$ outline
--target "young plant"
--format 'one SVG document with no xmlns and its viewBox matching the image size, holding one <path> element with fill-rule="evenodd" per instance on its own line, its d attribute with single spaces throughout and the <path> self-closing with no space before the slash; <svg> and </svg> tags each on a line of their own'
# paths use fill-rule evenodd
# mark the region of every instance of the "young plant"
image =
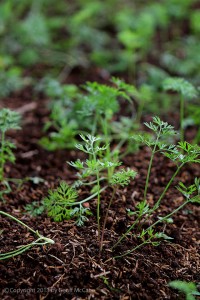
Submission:
<svg viewBox="0 0 200 300">
<path fill-rule="evenodd" d="M 183 78 L 169 77 L 164 80 L 163 85 L 164 90 L 168 91 L 172 91 L 177 92 L 180 96 L 180 141 L 183 142 L 184 140 L 184 103 L 186 100 L 186 99 L 190 100 L 196 98 L 198 94 L 197 91 L 193 85 L 184 79 Z"/>
<path fill-rule="evenodd" d="M 114 245 L 112 248 L 114 248 L 123 241 L 126 236 L 132 231 L 137 224 L 140 226 L 141 219 L 149 212 L 149 205 L 146 200 L 144 201 L 142 201 L 136 205 L 136 210 L 134 212 L 130 211 L 130 209 L 127 210 L 129 215 L 131 216 L 135 215 L 136 217 L 135 221 L 133 223 L 129 228 L 118 240 Z"/>
<path fill-rule="evenodd" d="M 146 57 L 148 51 L 151 46 L 152 41 L 155 30 L 155 18 L 148 10 L 144 10 L 136 14 L 133 11 L 131 15 L 135 14 L 134 18 L 132 18 L 132 22 L 127 24 L 128 26 L 123 25 L 124 28 L 118 33 L 117 37 L 119 41 L 125 47 L 121 52 L 121 58 L 126 64 L 126 68 L 128 69 L 129 81 L 133 82 L 136 78 L 137 73 L 136 72 L 136 65 L 139 60 L 145 61 Z M 126 17 L 130 18 L 129 13 Z"/>
<path fill-rule="evenodd" d="M 160 197 L 159 198 L 155 206 L 155 208 L 157 208 L 174 179 L 180 171 L 185 164 L 190 163 L 200 163 L 200 147 L 196 145 L 192 145 L 186 141 L 182 142 L 178 142 L 178 146 L 174 148 L 170 151 L 162 153 L 176 164 L 176 170 L 169 181 Z"/>
<path fill-rule="evenodd" d="M 87 202 L 96 197 L 97 197 L 97 213 L 98 235 L 100 246 L 100 252 L 102 251 L 105 228 L 108 216 L 108 213 L 118 187 L 128 185 L 131 179 L 135 178 L 137 172 L 129 169 L 125 170 L 123 169 L 114 173 L 114 169 L 122 164 L 116 160 L 113 162 L 108 160 L 106 153 L 107 145 L 100 146 L 101 138 L 92 136 L 88 134 L 87 136 L 81 135 L 80 136 L 83 141 L 83 144 L 77 144 L 76 148 L 87 154 L 90 157 L 84 161 L 78 160 L 74 162 L 69 162 L 69 166 L 75 167 L 78 171 L 78 179 L 70 188 L 65 182 L 61 182 L 59 187 L 53 191 L 49 191 L 49 196 L 44 199 L 44 205 L 49 215 L 56 221 L 60 221 L 64 219 L 69 219 L 76 217 L 76 224 L 80 226 L 87 220 L 87 215 L 91 214 L 90 210 L 83 205 Z M 109 186 L 113 188 L 113 192 L 109 202 L 104 221 L 101 235 L 100 222 L 100 215 L 101 193 Z M 90 196 L 80 201 L 77 200 L 78 194 L 76 188 L 82 186 L 92 186 Z M 109 180 L 108 171 L 112 167 L 112 176 Z M 101 182 L 106 182 L 103 187 L 101 187 Z"/>
<path fill-rule="evenodd" d="M 148 169 L 145 185 L 143 199 L 146 200 L 147 193 L 151 170 L 154 157 L 156 153 L 160 152 L 171 151 L 174 147 L 174 145 L 169 145 L 165 144 L 167 138 L 173 137 L 175 134 L 174 127 L 170 125 L 166 122 L 164 122 L 158 117 L 154 117 L 152 122 L 148 123 L 144 123 L 148 128 L 152 130 L 155 136 L 153 137 L 145 135 L 137 135 L 133 136 L 133 139 L 139 141 L 144 144 L 148 146 L 151 150 L 151 156 Z"/>
<path fill-rule="evenodd" d="M 156 246 L 160 244 L 160 239 L 164 239 L 168 240 L 173 239 L 164 233 L 164 230 L 161 232 L 154 233 L 154 229 L 157 224 L 162 223 L 167 223 L 171 222 L 171 217 L 189 203 L 195 203 L 200 204 L 200 178 L 195 178 L 194 183 L 188 187 L 186 187 L 181 181 L 177 187 L 177 188 L 183 195 L 185 199 L 185 201 L 179 206 L 170 213 L 167 215 L 163 217 L 158 217 L 158 220 L 156 221 L 146 229 L 143 229 L 141 233 L 138 234 L 138 237 L 142 239 L 142 243 L 127 251 L 121 255 L 116 256 L 115 258 L 120 258 L 125 256 L 133 252 L 146 244 L 151 244 L 154 246 Z M 131 226 L 131 230 L 127 230 L 127 232 L 116 242 L 112 248 L 115 248 L 126 236 L 133 228 L 137 222 L 133 222 L 134 226 Z M 144 209 L 148 212 L 148 206 Z"/>
<path fill-rule="evenodd" d="M 88 208 L 86 208 L 82 205 L 97 196 L 97 217 L 99 233 L 100 235 L 100 196 L 101 192 L 105 190 L 107 186 L 101 188 L 100 183 L 107 178 L 101 175 L 102 171 L 110 168 L 114 168 L 120 165 L 119 161 L 114 163 L 108 161 L 106 158 L 102 159 L 98 158 L 102 156 L 102 152 L 106 150 L 106 146 L 99 147 L 99 143 L 100 139 L 90 135 L 85 136 L 80 134 L 81 139 L 83 140 L 84 144 L 77 144 L 76 148 L 82 151 L 88 155 L 89 159 L 82 161 L 78 160 L 74 162 L 69 162 L 69 164 L 79 170 L 78 176 L 79 178 L 73 185 L 71 188 L 66 182 L 61 182 L 58 188 L 53 191 L 49 190 L 49 195 L 44 200 L 44 205 L 49 215 L 56 221 L 61 221 L 65 219 L 70 219 L 74 217 L 77 219 L 76 222 L 77 225 L 82 226 L 87 219 L 86 215 L 92 214 L 91 213 Z M 77 193 L 76 188 L 83 185 L 89 186 L 93 184 L 92 193 L 89 197 L 80 201 L 77 200 L 78 196 L 78 191 Z M 95 177 L 95 179 L 87 183 L 87 178 Z"/>
<path fill-rule="evenodd" d="M 160 233 L 156 233 L 151 227 L 151 229 L 145 230 L 143 229 L 141 233 L 139 234 L 138 239 L 139 237 L 142 241 L 142 242 L 133 248 L 127 251 L 120 255 L 115 256 L 114 258 L 121 258 L 135 251 L 145 245 L 150 244 L 154 246 L 158 246 L 160 243 L 159 238 L 160 240 L 161 236 Z M 121 241 L 120 239 L 113 247 L 113 248 L 117 246 Z"/>
<path fill-rule="evenodd" d="M 83 87 L 88 93 L 79 101 L 78 105 L 79 109 L 79 113 L 82 118 L 88 122 L 86 129 L 90 131 L 93 136 L 101 136 L 107 145 L 106 150 L 106 155 L 108 159 L 113 161 L 114 157 L 110 145 L 114 139 L 112 131 L 112 124 L 115 114 L 119 112 L 120 106 L 119 99 L 124 99 L 127 101 L 131 102 L 131 96 L 135 89 L 133 86 L 126 84 L 119 80 L 112 78 L 112 85 L 114 82 L 114 86 L 109 86 L 104 84 L 100 84 L 96 82 L 89 82 Z M 108 172 L 109 179 L 111 179 L 112 173 L 112 169 L 109 169 Z M 80 123 L 84 125 L 84 120 Z"/>
<path fill-rule="evenodd" d="M 14 257 L 14 256 L 19 255 L 28 250 L 32 247 L 37 246 L 42 246 L 48 244 L 54 244 L 54 242 L 52 239 L 42 236 L 39 232 L 34 230 L 24 223 L 18 219 L 11 215 L 2 211 L 0 211 L 0 214 L 11 219 L 15 221 L 33 233 L 37 236 L 37 239 L 34 241 L 26 245 L 21 246 L 15 250 L 8 252 L 4 253 L 0 253 L 0 260 L 2 260 Z"/>
<path fill-rule="evenodd" d="M 156 133 L 155 141 L 150 138 L 146 138 L 140 135 L 133 138 L 139 139 L 145 144 L 151 148 L 152 152 L 148 169 L 144 191 L 144 202 L 146 198 L 148 186 L 153 160 L 155 153 L 159 152 L 173 161 L 176 165 L 176 170 L 170 179 L 153 208 L 148 211 L 151 213 L 159 207 L 161 201 L 165 195 L 172 183 L 175 178 L 182 168 L 186 163 L 200 163 L 200 158 L 199 160 L 200 152 L 200 147 L 196 145 L 192 145 L 186 141 L 182 142 L 178 142 L 178 145 L 176 146 L 172 144 L 167 145 L 163 143 L 162 139 L 168 137 L 173 136 L 175 133 L 172 126 L 165 122 L 161 121 L 158 117 L 154 117 L 152 122 L 144 124 Z"/>
<path fill-rule="evenodd" d="M 101 138 L 92 136 L 88 134 L 87 136 L 81 135 L 80 136 L 83 141 L 84 141 L 84 145 L 80 144 L 77 144 L 76 147 L 78 149 L 89 155 L 89 159 L 88 159 L 84 162 L 78 160 L 75 162 L 70 162 L 69 164 L 79 170 L 79 176 L 81 180 L 83 180 L 88 177 L 94 176 L 96 177 L 94 181 L 92 182 L 96 183 L 95 190 L 97 193 L 97 218 L 99 238 L 100 238 L 100 196 L 101 190 L 100 183 L 103 178 L 101 175 L 102 171 L 107 169 L 107 173 L 110 168 L 112 168 L 113 169 L 121 164 L 118 161 L 112 162 L 108 160 L 107 153 L 103 159 L 99 159 L 103 156 L 103 152 L 106 151 L 106 150 L 108 146 L 106 145 L 100 147 L 99 144 Z"/>
<path fill-rule="evenodd" d="M 160 136 L 165 137 L 174 133 L 172 126 L 167 123 L 163 122 L 156 116 L 151 123 L 146 123 L 147 127 L 153 130 L 156 134 L 155 142 L 152 138 L 146 138 L 143 136 L 139 136 L 140 140 L 152 149 L 152 153 L 148 170 L 146 183 L 144 191 L 144 196 L 143 200 L 136 206 L 136 210 L 133 212 L 129 212 L 130 215 L 135 215 L 136 219 L 126 232 L 119 239 L 115 244 L 113 248 L 117 246 L 135 227 L 137 225 L 138 229 L 137 231 L 141 230 L 142 225 L 158 208 L 162 200 L 172 183 L 175 178 L 180 171 L 183 166 L 187 163 L 200 163 L 200 147 L 192 145 L 186 142 L 179 142 L 177 146 L 173 145 L 168 146 L 160 141 Z M 170 159 L 175 163 L 177 167 L 174 173 L 166 185 L 163 191 L 158 199 L 152 208 L 150 208 L 147 202 L 146 196 L 150 173 L 154 155 L 157 151 L 162 153 L 162 154 Z M 175 213 L 185 205 L 189 202 L 199 201 L 199 180 L 195 178 L 195 184 L 190 187 L 186 190 L 184 195 L 187 195 L 188 199 L 188 202 L 184 202 L 184 204 L 164 218 L 160 219 L 148 228 L 151 229 L 152 227 L 161 221 L 165 220 L 167 222 L 171 215 Z M 197 197 L 192 198 L 190 197 L 194 191 L 197 191 Z M 183 189 L 183 184 L 180 184 L 179 189 L 182 193 L 181 185 Z M 143 233 L 148 234 L 148 230 Z"/>
<path fill-rule="evenodd" d="M 185 299 L 188 300 L 194 300 L 196 299 L 195 296 L 200 296 L 200 292 L 197 289 L 197 287 L 195 283 L 191 282 L 187 282 L 179 280 L 175 280 L 168 283 L 169 287 L 176 289 L 185 294 Z"/>
</svg>

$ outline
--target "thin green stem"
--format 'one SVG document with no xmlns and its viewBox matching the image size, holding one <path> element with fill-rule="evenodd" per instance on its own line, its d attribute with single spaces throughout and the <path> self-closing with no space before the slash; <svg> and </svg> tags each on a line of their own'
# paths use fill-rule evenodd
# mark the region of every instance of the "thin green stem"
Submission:
<svg viewBox="0 0 200 300">
<path fill-rule="evenodd" d="M 31 228 L 27 225 L 18 219 L 11 215 L 5 212 L 1 211 L 0 210 L 0 214 L 4 215 L 5 216 L 10 218 L 11 219 L 12 219 L 20 224 L 26 228 L 30 231 L 38 236 L 39 236 L 39 233 Z"/>
<path fill-rule="evenodd" d="M 97 122 L 98 118 L 98 114 L 95 114 L 94 120 L 92 128 L 92 133 L 91 133 L 94 137 L 96 134 Z"/>
<path fill-rule="evenodd" d="M 3 253 L 0 254 L 0 257 L 4 257 L 9 255 L 10 257 L 14 255 L 16 255 L 14 254 L 20 252 L 20 254 L 22 250 L 28 248 L 30 248 L 32 244 L 32 243 L 29 244 L 21 246 L 17 249 L 13 250 L 9 252 Z"/>
<path fill-rule="evenodd" d="M 12 252 L 14 253 L 6 253 L 0 254 L 0 260 L 8 259 L 9 258 L 13 257 L 17 255 L 19 255 L 28 250 L 32 245 L 28 245 L 21 247 L 21 248 L 14 251 Z"/>
<path fill-rule="evenodd" d="M 145 103 L 146 102 L 142 99 L 144 98 L 142 98 L 138 100 L 139 105 L 138 106 L 137 116 L 136 120 L 137 124 L 140 124 L 141 120 L 144 107 Z"/>
<path fill-rule="evenodd" d="M 0 181 L 2 181 L 4 177 L 4 166 L 5 162 L 4 159 L 5 143 L 5 133 L 6 132 L 2 131 L 1 136 L 1 154 L 0 169 Z"/>
<path fill-rule="evenodd" d="M 27 181 L 30 179 L 26 178 L 22 179 L 18 178 L 5 178 L 5 181 L 8 181 L 16 183 L 22 183 Z"/>
<path fill-rule="evenodd" d="M 12 219 L 36 235 L 37 235 L 38 239 L 26 245 L 22 246 L 19 247 L 21 248 L 5 253 L 1 253 L 0 256 L 0 260 L 3 260 L 20 254 L 26 251 L 31 247 L 37 245 L 53 244 L 54 244 L 54 241 L 52 239 L 44 237 L 43 236 L 39 234 L 39 232 L 34 230 L 24 223 L 18 219 L 11 215 L 5 212 L 1 211 L 0 210 L 0 214 L 1 214 Z"/>
<path fill-rule="evenodd" d="M 110 160 L 111 154 L 110 147 L 109 142 L 110 144 L 109 136 L 108 121 L 106 117 L 106 115 L 104 119 L 102 117 L 101 120 L 102 128 L 105 140 L 105 144 L 107 145 L 106 152 L 106 156 L 107 160 Z M 108 168 L 108 181 L 110 181 L 110 179 L 113 173 L 113 168 Z"/>
<path fill-rule="evenodd" d="M 95 193 L 84 199 L 80 201 L 71 203 L 67 205 L 66 203 L 66 206 L 73 206 L 81 204 L 87 202 L 97 196 L 98 196 L 98 192 L 99 194 L 105 190 L 108 186 L 106 186 L 104 187 Z"/>
<path fill-rule="evenodd" d="M 50 244 L 48 243 L 53 244 L 54 242 L 54 241 L 50 239 L 39 235 L 39 233 L 37 233 L 39 237 L 37 240 L 30 243 L 26 245 L 18 247 L 20 248 L 9 252 L 3 253 L 0 254 L 0 260 L 2 260 L 13 257 L 17 255 L 21 254 L 26 251 L 30 248 L 36 245 L 43 246 L 41 245 Z"/>
<path fill-rule="evenodd" d="M 129 228 L 119 239 L 114 245 L 112 248 L 112 249 L 116 247 L 118 244 L 122 242 L 122 241 L 128 234 L 135 226 L 138 222 L 141 216 L 139 215 L 135 221 L 134 222 Z"/>
<path fill-rule="evenodd" d="M 183 125 L 184 119 L 184 99 L 183 95 L 181 95 L 180 102 L 180 141 L 183 142 L 184 142 L 184 123 Z"/>
<path fill-rule="evenodd" d="M 153 208 L 149 210 L 146 216 L 142 222 L 143 225 L 151 214 L 152 216 L 152 214 L 160 205 L 161 201 L 169 188 L 173 181 L 175 177 L 176 177 L 180 170 L 183 166 L 186 163 L 182 163 L 176 170 L 173 175 L 170 179 L 168 183 L 160 196 L 158 200 L 153 207 Z M 141 227 L 141 225 L 139 228 L 140 231 Z"/>
<path fill-rule="evenodd" d="M 144 200 L 146 200 L 147 193 L 149 181 L 151 170 L 154 157 L 156 150 L 156 149 L 160 135 L 160 130 L 159 132 L 156 139 L 153 150 L 152 151 L 152 152 L 149 165 L 146 179 L 144 193 Z"/>
<path fill-rule="evenodd" d="M 189 200 L 184 202 L 179 206 L 179 207 L 174 210 L 166 216 L 163 218 L 158 220 L 147 228 L 145 231 L 145 235 L 146 234 L 148 230 L 149 230 L 153 227 L 157 225 L 159 223 L 163 222 L 164 219 L 168 219 L 169 218 L 174 214 L 184 207 L 184 206 L 190 202 Z"/>
<path fill-rule="evenodd" d="M 97 189 L 97 216 L 98 232 L 98 238 L 100 242 L 100 176 L 99 171 L 97 166 L 96 169 L 96 173 Z M 97 161 L 97 159 L 93 144 L 91 145 L 92 147 L 92 155 L 95 162 Z"/>
<path fill-rule="evenodd" d="M 87 186 L 92 185 L 98 182 L 97 181 L 97 180 L 92 181 L 87 183 L 83 183 L 84 186 Z M 106 179 L 106 177 L 102 177 L 98 180 L 100 181 L 102 181 Z"/>
<path fill-rule="evenodd" d="M 115 145 L 114 151 L 117 151 L 115 150 L 119 151 L 123 145 L 124 145 L 127 140 L 128 139 L 120 139 L 120 140 L 116 146 Z M 114 139 L 114 136 L 113 137 Z"/>
<path fill-rule="evenodd" d="M 98 231 L 98 236 L 100 242 L 100 188 L 99 175 L 99 171 L 97 171 L 97 186 L 98 190 L 97 199 L 97 215 Z"/>
<path fill-rule="evenodd" d="M 116 256 L 113 258 L 117 259 L 115 258 L 120 258 L 125 256 L 133 252 L 138 249 L 144 245 L 149 243 L 152 238 L 151 236 L 149 239 L 145 241 L 141 244 L 138 245 L 130 250 L 129 250 L 121 255 Z"/>
<path fill-rule="evenodd" d="M 167 219 L 184 207 L 184 206 L 190 202 L 191 201 L 187 201 L 185 202 L 181 205 L 166 216 L 163 218 L 158 220 L 146 229 L 144 235 L 153 227 L 158 224 L 158 223 L 163 222 L 164 219 Z M 141 247 L 146 244 L 151 243 L 151 241 L 152 237 L 148 237 L 150 238 L 148 239 L 142 243 L 138 245 L 130 250 L 126 252 L 121 255 L 116 256 L 113 258 L 120 258 L 125 256 L 133 252 Z"/>
<path fill-rule="evenodd" d="M 152 212 L 158 208 L 161 202 L 161 201 L 165 195 L 171 185 L 174 180 L 174 179 L 177 175 L 182 167 L 183 167 L 185 163 L 183 163 L 179 166 L 178 167 L 171 178 L 163 191 L 158 200 L 151 211 Z"/>
</svg>

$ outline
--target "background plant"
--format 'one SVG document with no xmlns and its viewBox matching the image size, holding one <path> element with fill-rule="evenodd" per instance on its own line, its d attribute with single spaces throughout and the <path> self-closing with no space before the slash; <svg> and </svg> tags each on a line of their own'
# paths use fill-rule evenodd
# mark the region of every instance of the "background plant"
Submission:
<svg viewBox="0 0 200 300">
<path fill-rule="evenodd" d="M 4 186 L 5 184 L 6 188 L 3 192 L 1 190 L 1 198 L 4 192 L 5 193 L 6 193 L 10 191 L 10 186 L 8 182 L 8 178 L 5 178 L 5 173 L 4 175 L 5 169 L 5 165 L 8 161 L 14 163 L 15 161 L 15 156 L 13 152 L 13 150 L 15 147 L 14 143 L 8 140 L 6 135 L 9 130 L 13 129 L 15 130 L 20 129 L 19 122 L 20 124 L 20 114 L 14 111 L 5 108 L 0 110 L 0 181 Z"/>
<path fill-rule="evenodd" d="M 4 108 L 5 109 L 0 110 L 0 121 L 1 141 L 1 147 L 0 166 L 0 181 L 4 180 L 4 167 L 6 162 L 8 161 L 13 162 L 15 161 L 15 157 L 12 151 L 13 148 L 15 148 L 15 145 L 11 142 L 7 140 L 6 135 L 7 131 L 13 129 L 20 129 L 19 122 L 20 124 L 20 117 L 19 113 L 12 111 L 8 109 Z"/>
<path fill-rule="evenodd" d="M 200 292 L 198 292 L 197 288 L 195 283 L 191 282 L 188 282 L 179 280 L 170 281 L 168 285 L 172 288 L 176 289 L 185 294 L 185 299 L 188 300 L 196 300 L 195 295 L 198 296 L 200 296 Z"/>
<path fill-rule="evenodd" d="M 200 140 L 200 109 L 198 103 L 198 101 L 195 102 L 197 103 L 190 103 L 188 106 L 188 115 L 186 119 L 185 120 L 185 126 L 191 126 L 195 125 L 197 131 L 195 136 L 194 137 L 193 143 L 195 144 L 199 144 Z"/>
<path fill-rule="evenodd" d="M 187 98 L 188 100 L 193 99 L 197 97 L 197 92 L 194 86 L 190 83 L 182 78 L 166 78 L 163 83 L 164 89 L 174 91 L 180 94 L 180 139 L 182 143 L 184 140 L 184 102 L 185 102 Z"/>
<path fill-rule="evenodd" d="M 112 0 L 93 2 L 89 0 L 85 1 L 77 0 L 67 4 L 65 0 L 60 0 L 55 3 L 51 0 L 33 1 L 21 1 L 19 5 L 13 0 L 0 3 L 0 37 L 2 42 L 0 49 L 0 65 L 9 77 L 9 73 L 19 69 L 20 76 L 39 79 L 49 72 L 63 81 L 77 66 L 82 70 L 91 68 L 93 64 L 102 70 L 107 70 L 108 74 L 135 72 L 132 77 L 139 85 L 144 82 L 144 76 L 140 72 L 145 62 L 153 62 L 155 66 L 165 67 L 170 73 L 174 73 L 185 77 L 193 75 L 198 78 L 199 62 L 198 45 L 199 28 L 198 24 L 199 10 L 193 8 L 197 0 L 173 1 L 162 0 L 162 4 L 155 1 L 148 2 L 148 9 L 142 1 L 128 2 Z M 181 25 L 183 21 L 188 24 L 187 30 Z M 33 73 L 23 71 L 33 68 Z M 33 84 L 37 84 L 38 80 L 32 80 Z M 37 66 L 43 67 L 38 69 Z"/>
<path fill-rule="evenodd" d="M 18 178 L 10 178 L 5 175 L 5 167 L 6 163 L 10 162 L 13 163 L 15 162 L 15 155 L 13 151 L 16 148 L 14 143 L 10 140 L 7 137 L 8 132 L 11 130 L 18 130 L 22 127 L 20 127 L 21 116 L 18 112 L 5 108 L 4 108 L 0 110 L 0 183 L 2 187 L 2 189 L 0 192 L 0 199 L 3 199 L 3 195 L 11 192 L 11 190 L 10 181 L 15 183 L 20 187 L 24 181 L 31 181 L 35 184 L 39 184 L 38 183 L 43 181 L 43 179 L 38 177 L 28 177 L 28 176 L 22 179 Z"/>
<path fill-rule="evenodd" d="M 51 99 L 50 109 L 51 109 L 50 121 L 46 123 L 45 130 L 54 129 L 49 135 L 49 137 L 43 137 L 40 142 L 43 146 L 49 150 L 53 150 L 61 148 L 73 148 L 76 142 L 77 142 L 78 132 L 91 132 L 94 136 L 99 135 L 104 139 L 106 144 L 110 144 L 117 141 L 115 148 L 119 151 L 122 146 L 127 145 L 128 152 L 130 147 L 129 138 L 131 135 L 138 127 L 137 113 L 134 107 L 132 99 L 141 99 L 145 92 L 141 92 L 134 87 L 117 78 L 113 78 L 111 82 L 112 86 L 96 83 L 98 82 L 89 82 L 84 85 L 82 90 L 74 85 L 61 85 L 57 80 L 48 80 L 45 82 L 41 83 L 41 89 L 43 89 Z M 119 114 L 120 108 L 124 103 L 127 103 L 127 113 L 131 114 L 130 118 L 116 115 Z M 107 148 L 107 156 L 112 155 L 110 147 L 109 145 Z"/>
<path fill-rule="evenodd" d="M 40 141 L 40 144 L 49 151 L 53 151 L 57 149 L 74 148 L 75 143 L 77 142 L 76 137 L 80 126 L 80 122 L 78 116 L 78 112 L 76 109 L 76 102 L 78 101 L 79 93 L 79 89 L 74 85 L 60 85 L 59 81 L 48 78 L 46 78 L 41 81 L 40 86 L 37 87 L 38 91 L 44 91 L 51 100 L 49 106 L 51 112 L 49 117 L 49 121 L 44 125 L 44 131 L 46 134 Z M 47 136 L 47 131 L 50 131 Z"/>
</svg>

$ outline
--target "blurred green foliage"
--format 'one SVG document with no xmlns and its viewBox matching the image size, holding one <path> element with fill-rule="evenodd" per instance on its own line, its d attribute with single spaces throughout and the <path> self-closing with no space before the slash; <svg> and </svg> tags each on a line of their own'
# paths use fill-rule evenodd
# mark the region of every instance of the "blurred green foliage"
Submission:
<svg viewBox="0 0 200 300">
<path fill-rule="evenodd" d="M 35 86 L 36 90 L 40 90 L 48 94 L 46 88 L 42 89 L 41 87 L 47 77 L 52 79 L 50 89 L 61 93 L 63 98 L 63 90 L 59 83 L 65 83 L 69 74 L 75 69 L 81 72 L 93 70 L 106 75 L 107 79 L 113 75 L 125 77 L 138 91 L 133 97 L 134 109 L 138 111 L 137 122 L 141 119 L 143 112 L 156 114 L 160 111 L 168 111 L 172 104 L 176 109 L 179 101 L 162 92 L 162 82 L 168 77 L 180 77 L 185 79 L 197 86 L 199 85 L 200 55 L 198 43 L 200 32 L 200 9 L 198 0 L 162 0 L 158 2 L 154 0 L 149 1 L 113 0 L 100 1 L 86 0 L 67 1 L 63 0 L 54 1 L 50 0 L 9 0 L 0 2 L 0 97 L 6 97 L 12 92 L 30 84 Z M 74 135 L 78 127 L 73 115 L 72 120 L 68 113 L 74 104 L 70 102 L 72 97 L 67 96 L 68 100 L 64 101 L 67 108 L 68 117 L 62 119 L 62 124 L 56 124 L 64 129 L 61 135 L 53 136 L 61 145 L 63 135 L 73 141 Z M 93 97 L 89 103 L 85 95 L 84 109 L 91 113 L 92 108 L 95 104 L 96 90 Z M 63 108 L 58 100 L 59 96 L 51 94 L 50 98 L 58 102 L 57 111 L 62 112 Z M 76 118 L 80 119 L 81 114 L 76 114 Z M 76 105 L 80 105 L 81 101 L 76 101 Z M 86 120 L 82 118 L 83 125 Z"/>
<path fill-rule="evenodd" d="M 199 23 L 200 17 L 200 10 L 194 10 L 197 0 L 163 0 L 158 3 L 150 0 L 148 4 L 144 1 L 138 1 L 108 0 L 104 1 L 78 0 L 72 2 L 61 0 L 56 1 L 50 0 L 36 0 L 24 1 L 8 0 L 0 2 L 0 36 L 1 40 L 0 51 L 0 68 L 6 71 L 13 66 L 19 68 L 23 74 L 24 69 L 42 65 L 49 67 L 58 75 L 64 70 L 67 75 L 75 66 L 87 68 L 94 64 L 111 72 L 127 72 L 134 73 L 143 63 L 148 61 L 149 57 L 167 65 L 170 72 L 170 61 L 173 68 L 175 63 L 177 74 L 198 72 L 196 65 L 191 67 L 190 58 L 190 52 L 198 58 L 198 51 L 194 49 L 196 44 L 187 39 L 198 39 L 200 31 Z M 182 57 L 173 51 L 173 45 L 184 53 L 184 67 L 179 63 Z M 162 41 L 162 53 L 157 54 Z M 7 60 L 12 61 L 11 65 L 7 66 Z M 185 40 L 189 41 L 183 47 Z M 30 76 L 35 76 L 34 71 Z"/>
</svg>

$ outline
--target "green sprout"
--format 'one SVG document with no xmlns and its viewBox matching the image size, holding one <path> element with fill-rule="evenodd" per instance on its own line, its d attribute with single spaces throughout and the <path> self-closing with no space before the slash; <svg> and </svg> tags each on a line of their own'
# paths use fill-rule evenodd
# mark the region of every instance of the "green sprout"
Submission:
<svg viewBox="0 0 200 300">
<path fill-rule="evenodd" d="M 177 146 L 170 144 L 168 145 L 163 142 L 168 138 L 175 134 L 173 127 L 167 123 L 162 121 L 158 117 L 154 117 L 152 122 L 144 124 L 156 134 L 154 138 L 148 136 L 142 135 L 135 136 L 134 139 L 139 139 L 145 144 L 151 148 L 152 152 L 148 169 L 144 191 L 144 197 L 142 202 L 138 203 L 134 212 L 128 211 L 129 215 L 135 215 L 136 217 L 134 222 L 122 236 L 117 241 L 112 248 L 114 248 L 135 228 L 136 224 L 138 228 L 137 232 L 140 231 L 141 227 L 150 216 L 158 209 L 163 198 L 177 175 L 185 164 L 190 163 L 200 163 L 200 147 L 196 145 L 192 145 L 186 141 L 182 142 L 178 142 Z M 150 208 L 146 198 L 148 185 L 154 156 L 158 152 L 162 154 L 171 160 L 176 164 L 176 169 L 160 195 L 158 199 L 155 203 L 152 208 Z M 147 234 L 148 229 L 151 229 L 160 222 L 168 222 L 171 218 L 172 215 L 185 206 L 189 202 L 193 203 L 195 202 L 199 203 L 200 199 L 199 193 L 200 195 L 199 179 L 196 178 L 194 184 L 187 189 L 182 182 L 178 187 L 178 190 L 186 197 L 186 201 L 172 212 L 164 217 L 160 218 L 143 233 Z M 156 235 L 157 238 L 168 238 L 163 232 L 162 235 Z M 195 191 L 197 194 L 196 196 L 192 196 Z"/>
<path fill-rule="evenodd" d="M 145 135 L 137 135 L 133 136 L 133 139 L 138 141 L 138 140 L 142 143 L 148 146 L 151 150 L 151 156 L 148 169 L 145 186 L 144 191 L 144 195 L 143 197 L 145 201 L 146 199 L 150 175 L 153 161 L 155 154 L 159 152 L 170 151 L 174 148 L 174 145 L 168 145 L 165 143 L 167 138 L 172 137 L 177 133 L 174 131 L 174 127 L 167 123 L 168 122 L 163 122 L 160 118 L 156 116 L 157 117 L 153 117 L 153 121 L 149 123 L 144 123 L 146 127 L 147 127 L 152 130 L 155 136 L 156 137 L 149 137 Z"/>
<path fill-rule="evenodd" d="M 158 233 L 154 233 L 154 229 L 157 224 L 166 222 L 167 223 L 171 222 L 171 217 L 184 207 L 189 203 L 195 203 L 200 204 L 200 178 L 195 178 L 194 183 L 188 187 L 186 187 L 181 181 L 177 187 L 177 188 L 183 195 L 185 199 L 185 201 L 171 212 L 167 215 L 163 217 L 158 217 L 158 220 L 156 221 L 146 229 L 143 229 L 141 233 L 137 234 L 139 235 L 137 236 L 143 240 L 143 242 L 131 249 L 127 251 L 121 255 L 115 256 L 115 258 L 120 258 L 125 256 L 133 252 L 146 244 L 151 244 L 154 246 L 156 246 L 160 244 L 160 239 L 170 240 L 172 238 L 162 232 Z M 133 226 L 130 226 L 131 230 L 129 230 L 116 242 L 112 248 L 114 248 L 125 238 L 128 233 L 132 230 Z M 147 212 L 148 214 L 148 206 L 144 208 L 145 213 Z M 135 226 L 136 222 L 133 222 L 134 226 Z"/>
<path fill-rule="evenodd" d="M 102 152 L 106 150 L 107 149 L 107 145 L 99 146 L 99 141 L 100 143 L 101 138 L 92 136 L 88 134 L 87 136 L 81 135 L 80 136 L 83 141 L 84 141 L 84 145 L 80 144 L 77 144 L 76 147 L 78 149 L 89 155 L 89 159 L 88 159 L 84 162 L 80 162 L 82 161 L 78 160 L 75 162 L 70 162 L 69 164 L 79 170 L 79 176 L 82 180 L 90 176 L 94 176 L 96 177 L 95 181 L 96 183 L 97 199 L 97 215 L 98 231 L 99 235 L 98 235 L 100 238 L 100 194 L 101 190 L 100 183 L 102 179 L 101 176 L 101 171 L 105 170 L 109 171 L 109 168 L 114 168 L 120 165 L 120 163 L 118 162 L 112 162 L 108 160 L 107 156 L 104 157 L 104 159 L 100 159 L 97 157 L 102 156 Z"/>
</svg>

